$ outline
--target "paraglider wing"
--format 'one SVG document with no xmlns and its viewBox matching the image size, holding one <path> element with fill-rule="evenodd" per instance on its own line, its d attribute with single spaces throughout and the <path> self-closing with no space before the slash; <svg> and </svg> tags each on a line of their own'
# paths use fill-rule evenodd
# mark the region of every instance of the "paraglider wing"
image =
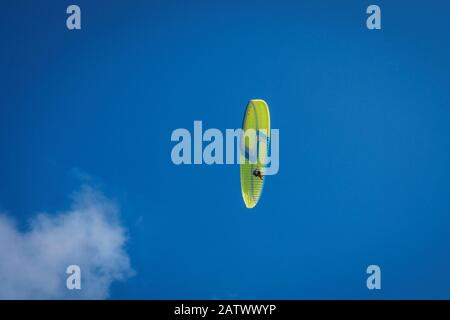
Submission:
<svg viewBox="0 0 450 320">
<path fill-rule="evenodd" d="M 242 126 L 243 132 L 240 143 L 240 168 L 241 188 L 243 199 L 247 208 L 251 208 L 255 207 L 259 200 L 261 195 L 265 179 L 264 174 L 264 170 L 267 160 L 270 141 L 270 115 L 268 105 L 264 100 L 254 99 L 249 102 L 246 109 Z M 256 133 L 256 139 L 250 139 L 252 132 Z"/>
</svg>

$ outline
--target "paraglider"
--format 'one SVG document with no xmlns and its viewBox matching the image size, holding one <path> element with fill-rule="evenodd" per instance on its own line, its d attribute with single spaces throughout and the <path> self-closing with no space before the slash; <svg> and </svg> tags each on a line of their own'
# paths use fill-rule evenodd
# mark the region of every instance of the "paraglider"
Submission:
<svg viewBox="0 0 450 320">
<path fill-rule="evenodd" d="M 242 197 L 247 208 L 252 208 L 256 206 L 261 196 L 264 183 L 264 170 L 267 164 L 270 141 L 270 115 L 268 105 L 264 100 L 258 99 L 254 99 L 249 102 L 245 112 L 242 128 L 243 136 L 241 137 L 240 160 L 240 173 Z M 249 132 L 253 132 L 256 138 L 251 140 Z"/>
</svg>

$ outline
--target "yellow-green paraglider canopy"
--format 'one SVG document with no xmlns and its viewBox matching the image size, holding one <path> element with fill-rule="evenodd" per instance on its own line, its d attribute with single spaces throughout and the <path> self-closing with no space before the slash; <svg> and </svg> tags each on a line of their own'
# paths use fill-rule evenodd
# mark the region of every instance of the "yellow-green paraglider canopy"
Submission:
<svg viewBox="0 0 450 320">
<path fill-rule="evenodd" d="M 268 105 L 264 100 L 258 99 L 254 99 L 249 102 L 246 109 L 242 126 L 243 132 L 240 143 L 240 167 L 241 189 L 244 201 L 247 208 L 252 208 L 256 206 L 260 198 L 265 180 L 264 173 L 270 142 L 270 115 Z M 248 137 L 252 131 L 256 133 L 256 139 L 252 139 Z M 261 177 L 256 175 L 258 171 L 261 172 Z"/>
</svg>

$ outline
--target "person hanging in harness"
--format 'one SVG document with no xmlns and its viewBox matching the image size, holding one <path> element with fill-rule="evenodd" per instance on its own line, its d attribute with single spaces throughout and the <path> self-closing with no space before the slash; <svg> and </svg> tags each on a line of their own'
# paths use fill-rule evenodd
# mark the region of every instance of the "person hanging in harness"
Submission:
<svg viewBox="0 0 450 320">
<path fill-rule="evenodd" d="M 261 169 L 260 171 L 257 167 L 253 172 L 253 174 L 255 177 L 259 177 L 262 181 L 264 176 L 261 171 Z"/>
</svg>

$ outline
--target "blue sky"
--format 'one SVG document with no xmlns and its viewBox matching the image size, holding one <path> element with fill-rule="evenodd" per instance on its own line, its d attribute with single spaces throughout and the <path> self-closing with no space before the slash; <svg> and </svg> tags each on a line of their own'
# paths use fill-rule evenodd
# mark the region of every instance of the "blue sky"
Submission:
<svg viewBox="0 0 450 320">
<path fill-rule="evenodd" d="M 0 12 L 0 83 L 2 90 L 0 97 L 0 210 L 16 220 L 20 231 L 27 232 L 27 222 L 39 212 L 59 212 L 70 207 L 70 195 L 88 183 L 120 206 L 120 224 L 125 229 L 128 240 L 124 247 L 135 275 L 112 283 L 109 298 L 170 299 L 253 298 L 298 299 L 321 298 L 450 298 L 450 281 L 447 276 L 450 265 L 450 168 L 450 80 L 449 5 L 439 1 L 375 1 L 382 9 L 382 31 L 369 31 L 365 26 L 367 1 L 191 1 L 76 1 L 82 11 L 82 31 L 67 31 L 65 9 L 71 3 L 64 1 L 15 1 L 2 5 Z M 240 195 L 239 166 L 174 166 L 170 159 L 172 131 L 177 128 L 192 129 L 194 120 L 202 120 L 204 128 L 239 128 L 248 99 L 264 98 L 270 106 L 273 127 L 280 129 L 280 172 L 267 178 L 262 199 L 254 210 L 246 209 Z M 367 291 L 365 270 L 370 263 L 382 267 L 382 291 Z"/>
</svg>

